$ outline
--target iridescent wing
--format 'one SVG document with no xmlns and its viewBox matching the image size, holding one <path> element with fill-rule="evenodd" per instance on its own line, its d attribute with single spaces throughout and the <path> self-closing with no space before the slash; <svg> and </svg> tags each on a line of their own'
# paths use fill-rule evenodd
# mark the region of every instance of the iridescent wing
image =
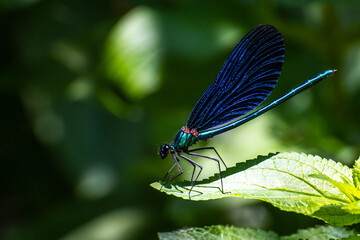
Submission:
<svg viewBox="0 0 360 240">
<path fill-rule="evenodd" d="M 249 32 L 244 37 L 237 45 L 225 63 L 213 84 L 207 90 L 200 99 L 192 111 L 187 122 L 187 126 L 191 129 L 197 129 L 199 132 L 218 127 L 234 120 L 250 112 L 260 105 L 268 96 L 275 86 L 280 75 L 282 66 L 284 59 L 284 41 L 279 31 L 275 28 L 269 25 L 260 25 Z"/>
</svg>

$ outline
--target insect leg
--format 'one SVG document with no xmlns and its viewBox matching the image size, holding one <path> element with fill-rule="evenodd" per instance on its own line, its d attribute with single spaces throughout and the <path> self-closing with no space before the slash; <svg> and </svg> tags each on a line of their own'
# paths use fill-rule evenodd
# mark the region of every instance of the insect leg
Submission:
<svg viewBox="0 0 360 240">
<path fill-rule="evenodd" d="M 166 180 L 165 179 L 174 167 L 177 166 L 179 168 L 180 172 L 180 173 L 173 177 L 169 180 L 167 181 L 163 184 L 162 185 L 160 189 L 161 190 L 163 186 L 167 185 L 168 183 L 172 181 L 176 178 L 180 176 L 183 172 L 183 170 L 180 165 L 179 162 L 179 161 L 175 155 L 176 154 L 172 154 L 172 156 L 175 162 L 174 164 L 166 174 L 162 181 Z"/>
<path fill-rule="evenodd" d="M 221 161 L 226 168 L 227 168 L 227 166 L 221 157 L 218 153 L 216 149 L 213 147 L 202 147 L 204 148 L 199 148 L 188 150 L 188 152 L 194 152 L 199 150 L 203 150 L 210 149 L 214 151 Z"/>
<path fill-rule="evenodd" d="M 168 171 L 161 181 L 162 182 L 164 182 L 167 177 L 174 167 L 178 165 L 175 163 L 173 165 Z"/>
<path fill-rule="evenodd" d="M 221 192 L 224 193 L 223 183 L 221 171 L 220 161 L 218 159 L 214 158 L 204 155 L 192 152 L 193 150 L 186 153 L 190 155 L 191 155 L 205 158 L 213 160 L 217 162 L 218 163 L 219 173 L 219 177 L 221 184 Z M 204 148 L 206 149 L 210 149 L 212 148 Z M 198 149 L 194 149 L 197 150 L 201 149 L 201 148 Z M 225 167 L 227 166 L 224 163 Z M 213 149 L 216 151 L 214 148 Z M 202 150 L 203 149 L 204 149 L 203 147 Z"/>
<path fill-rule="evenodd" d="M 191 188 L 189 192 L 189 199 L 191 199 L 191 198 L 190 194 L 199 176 L 203 169 L 203 167 L 199 164 L 193 160 L 185 156 L 180 153 L 178 153 L 179 156 L 187 161 L 191 164 L 194 166 L 192 167 L 194 167 L 192 176 L 191 181 Z M 193 178 L 196 166 L 200 168 L 200 170 L 195 179 L 194 181 Z"/>
</svg>

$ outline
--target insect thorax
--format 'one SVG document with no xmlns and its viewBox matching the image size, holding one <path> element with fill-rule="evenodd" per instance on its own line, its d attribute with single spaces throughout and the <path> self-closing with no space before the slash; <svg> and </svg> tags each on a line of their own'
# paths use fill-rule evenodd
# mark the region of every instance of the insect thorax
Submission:
<svg viewBox="0 0 360 240">
<path fill-rule="evenodd" d="M 172 145 L 175 149 L 186 149 L 190 146 L 194 144 L 198 139 L 197 135 L 198 135 L 197 131 L 194 129 L 190 130 L 187 126 L 183 126 L 179 132 L 178 132 Z"/>
</svg>

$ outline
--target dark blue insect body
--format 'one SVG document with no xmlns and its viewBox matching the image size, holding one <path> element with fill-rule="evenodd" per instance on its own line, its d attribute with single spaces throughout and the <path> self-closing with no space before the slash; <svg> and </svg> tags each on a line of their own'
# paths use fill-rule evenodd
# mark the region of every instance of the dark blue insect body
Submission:
<svg viewBox="0 0 360 240">
<path fill-rule="evenodd" d="M 167 176 L 176 165 L 181 172 L 164 183 L 163 187 L 184 172 L 179 163 L 179 157 L 189 162 L 193 167 L 191 182 L 192 187 L 189 192 L 189 199 L 191 191 L 197 180 L 202 170 L 202 166 L 183 154 L 201 157 L 213 160 L 217 162 L 219 169 L 219 175 L 221 182 L 221 190 L 224 194 L 221 173 L 220 160 L 227 167 L 214 147 L 210 147 L 193 149 L 189 150 L 189 147 L 200 140 L 205 140 L 239 126 L 248 121 L 262 114 L 299 93 L 305 90 L 324 79 L 334 74 L 337 70 L 328 70 L 314 78 L 309 80 L 280 98 L 266 106 L 252 113 L 249 113 L 259 106 L 269 95 L 275 86 L 280 75 L 282 66 L 284 59 L 284 41 L 279 31 L 275 28 L 269 25 L 260 25 L 249 32 L 237 45 L 225 63 L 214 82 L 202 96 L 193 109 L 186 124 L 177 134 L 174 141 L 171 145 L 165 144 L 160 147 L 159 154 L 162 159 L 166 158 L 168 154 L 171 154 L 175 163 L 167 173 L 163 180 L 165 180 Z M 205 149 L 211 149 L 216 153 L 219 159 L 196 153 L 194 152 Z M 201 168 L 194 180 L 194 175 L 196 167 Z"/>
</svg>

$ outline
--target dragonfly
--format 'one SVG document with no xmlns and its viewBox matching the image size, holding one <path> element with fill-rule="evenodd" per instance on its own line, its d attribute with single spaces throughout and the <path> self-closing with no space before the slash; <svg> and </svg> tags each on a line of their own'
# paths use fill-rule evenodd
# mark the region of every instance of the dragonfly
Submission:
<svg viewBox="0 0 360 240">
<path fill-rule="evenodd" d="M 179 130 L 175 138 L 171 144 L 164 144 L 159 147 L 159 155 L 161 159 L 165 159 L 169 154 L 175 162 L 162 180 L 162 188 L 176 178 L 183 174 L 183 170 L 179 162 L 181 158 L 192 165 L 193 169 L 191 177 L 191 187 L 189 191 L 189 199 L 191 199 L 191 192 L 203 169 L 201 165 L 192 159 L 193 156 L 208 159 L 217 162 L 221 186 L 220 191 L 225 194 L 224 189 L 221 171 L 221 163 L 227 168 L 225 163 L 217 151 L 214 147 L 205 147 L 190 149 L 188 148 L 199 141 L 207 140 L 215 136 L 228 131 L 241 125 L 259 116 L 305 90 L 318 83 L 324 79 L 333 75 L 337 70 L 328 70 L 307 81 L 289 92 L 283 96 L 262 108 L 256 110 L 261 103 L 268 97 L 274 88 L 280 76 L 282 67 L 284 60 L 284 53 L 285 49 L 284 40 L 280 32 L 274 26 L 262 24 L 256 27 L 246 34 L 236 46 L 224 64 L 216 79 L 205 92 L 194 107 L 187 121 L 186 125 Z M 216 154 L 217 158 L 197 153 L 202 150 L 211 150 Z M 166 181 L 165 180 L 175 167 L 179 168 L 179 173 Z M 195 172 L 196 168 L 200 168 L 198 172 L 195 177 Z"/>
</svg>

